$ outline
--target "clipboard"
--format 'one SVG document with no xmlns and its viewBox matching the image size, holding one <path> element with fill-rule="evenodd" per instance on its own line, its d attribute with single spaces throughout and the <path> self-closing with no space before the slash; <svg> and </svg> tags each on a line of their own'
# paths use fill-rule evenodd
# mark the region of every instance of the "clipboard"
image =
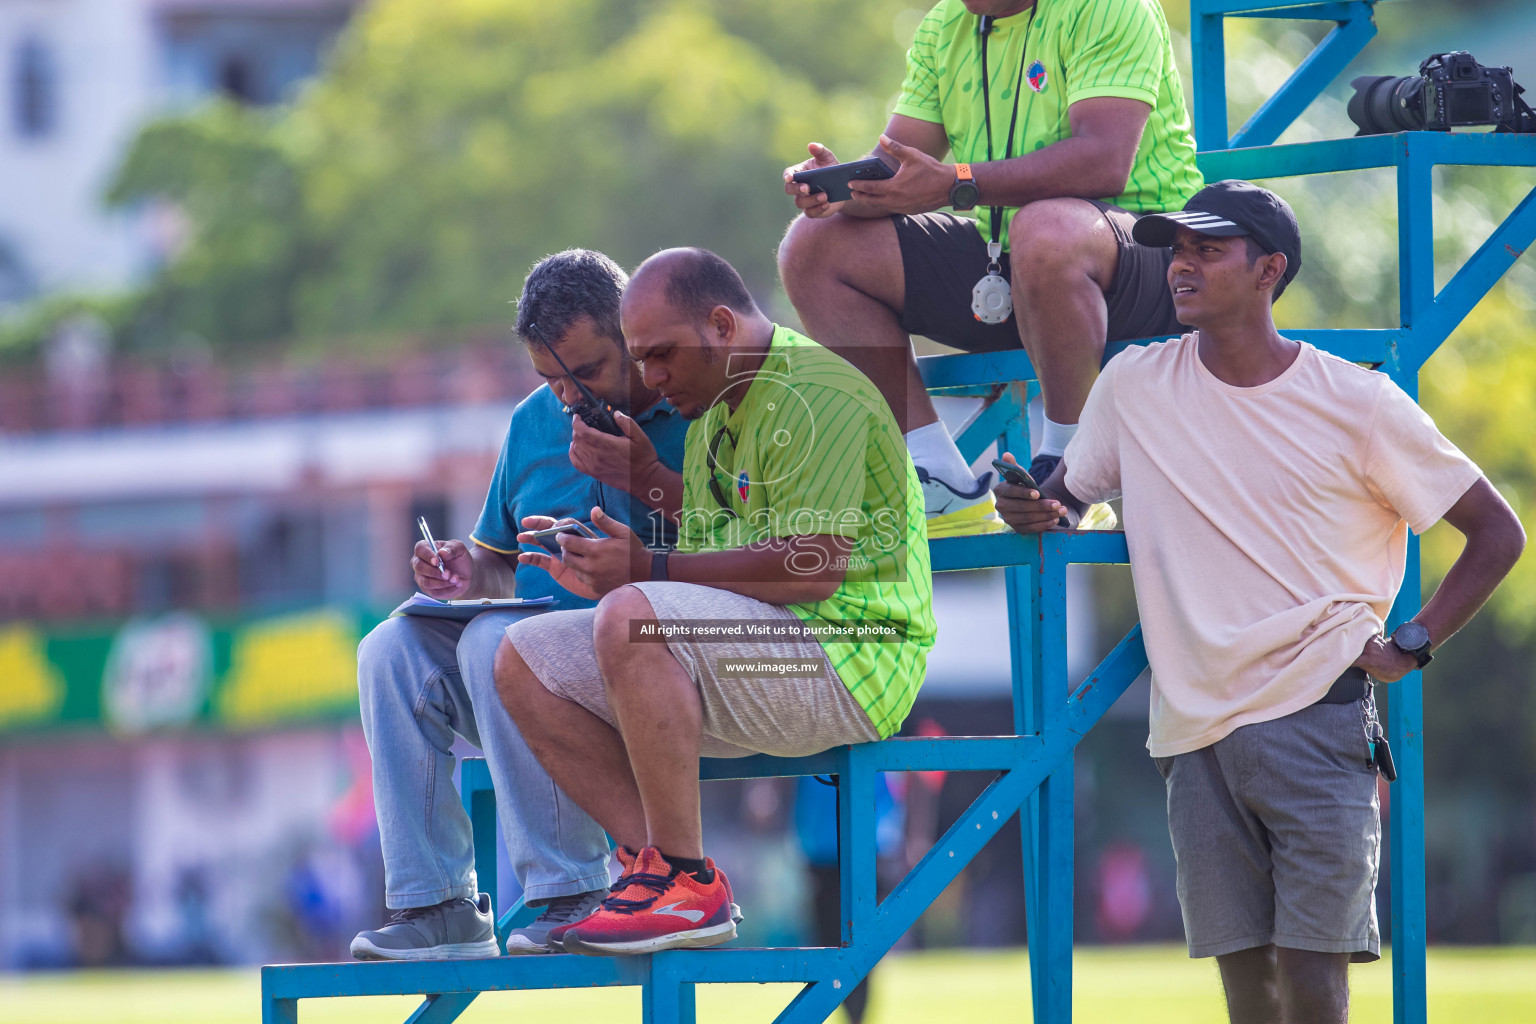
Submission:
<svg viewBox="0 0 1536 1024">
<path fill-rule="evenodd" d="M 410 615 L 467 621 L 484 612 L 546 607 L 553 603 L 553 597 L 460 599 L 443 602 L 418 592 L 392 611 L 391 615 Z"/>
</svg>

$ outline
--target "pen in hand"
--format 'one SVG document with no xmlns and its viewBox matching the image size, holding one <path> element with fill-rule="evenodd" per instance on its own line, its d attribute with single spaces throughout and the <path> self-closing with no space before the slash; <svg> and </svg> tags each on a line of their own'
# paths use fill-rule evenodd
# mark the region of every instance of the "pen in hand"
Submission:
<svg viewBox="0 0 1536 1024">
<path fill-rule="evenodd" d="M 435 557 L 440 573 L 444 579 L 450 578 L 437 543 L 434 539 L 424 516 L 418 516 L 418 526 L 423 538 L 429 545 Z"/>
</svg>

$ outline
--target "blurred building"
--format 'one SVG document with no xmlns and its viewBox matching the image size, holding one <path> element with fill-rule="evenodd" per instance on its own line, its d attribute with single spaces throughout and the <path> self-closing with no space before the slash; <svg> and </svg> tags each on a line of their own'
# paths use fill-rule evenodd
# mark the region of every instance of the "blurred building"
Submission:
<svg viewBox="0 0 1536 1024">
<path fill-rule="evenodd" d="M 443 536 L 466 537 L 479 511 L 515 402 L 538 384 L 516 342 L 501 336 L 372 364 L 268 365 L 230 374 L 209 364 L 159 368 L 113 365 L 84 338 L 33 374 L 12 375 L 0 397 L 0 529 L 14 540 L 0 560 L 10 582 L 0 599 L 0 966 L 323 958 L 337 955 L 359 923 L 379 919 L 382 887 L 365 747 L 357 723 L 355 648 L 362 634 L 411 591 L 407 560 L 420 514 Z"/>
<path fill-rule="evenodd" d="M 7 0 L 0 4 L 0 197 L 0 307 L 53 291 L 113 288 L 131 282 L 174 250 L 182 229 L 173 210 L 158 206 L 122 213 L 104 211 L 101 196 L 128 142 L 149 117 L 220 93 L 242 103 L 269 104 L 285 100 L 316 71 L 357 0 Z"/>
</svg>

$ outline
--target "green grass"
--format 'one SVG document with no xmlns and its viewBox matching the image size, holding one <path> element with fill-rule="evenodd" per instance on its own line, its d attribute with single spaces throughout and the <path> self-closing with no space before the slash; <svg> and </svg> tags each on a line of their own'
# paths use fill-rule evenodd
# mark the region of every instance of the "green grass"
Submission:
<svg viewBox="0 0 1536 1024">
<path fill-rule="evenodd" d="M 150 1024 L 249 1022 L 259 1020 L 259 979 L 254 969 L 0 975 L 0 1018 L 8 1024 Z M 1022 951 L 917 953 L 888 958 L 876 975 L 867 1024 L 932 1024 L 936 1022 L 1028 1022 L 1027 958 Z M 1119 1024 L 1222 1024 L 1226 1019 L 1211 961 L 1190 961 L 1179 947 L 1084 948 L 1076 955 L 1076 1021 Z M 1536 1019 L 1536 948 L 1433 949 L 1428 960 L 1431 1021 L 1526 1024 Z M 519 1024 L 639 1021 L 638 989 L 499 993 L 482 996 L 460 1019 L 467 1024 L 514 1021 Z M 792 996 L 794 985 L 703 986 L 698 1002 L 700 1022 L 767 1024 Z M 404 1021 L 417 1001 L 397 996 L 300 1002 L 302 1021 L 392 1024 Z M 1387 1024 L 1391 1019 L 1391 973 L 1385 961 L 1352 970 L 1354 1024 Z"/>
</svg>

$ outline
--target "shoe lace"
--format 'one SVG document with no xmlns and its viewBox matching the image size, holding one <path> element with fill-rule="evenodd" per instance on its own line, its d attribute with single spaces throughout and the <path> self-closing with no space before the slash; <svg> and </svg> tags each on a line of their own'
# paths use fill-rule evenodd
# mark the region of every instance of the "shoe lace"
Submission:
<svg viewBox="0 0 1536 1024">
<path fill-rule="evenodd" d="M 552 925 L 570 923 L 588 916 L 593 901 L 588 894 L 577 894 L 569 896 L 556 898 L 550 902 L 543 916 L 545 922 Z"/>
<path fill-rule="evenodd" d="M 612 895 L 603 900 L 601 906 L 606 910 L 618 913 L 632 914 L 647 908 L 656 902 L 657 898 L 669 888 L 674 876 L 639 872 L 635 872 L 620 878 L 611 888 Z M 626 898 L 623 894 L 636 886 L 651 890 L 655 894 L 649 897 L 636 899 Z"/>
<path fill-rule="evenodd" d="M 437 904 L 428 906 L 405 908 L 398 911 L 391 916 L 391 923 L 403 923 L 412 921 L 425 916 L 430 912 L 437 909 Z"/>
</svg>

